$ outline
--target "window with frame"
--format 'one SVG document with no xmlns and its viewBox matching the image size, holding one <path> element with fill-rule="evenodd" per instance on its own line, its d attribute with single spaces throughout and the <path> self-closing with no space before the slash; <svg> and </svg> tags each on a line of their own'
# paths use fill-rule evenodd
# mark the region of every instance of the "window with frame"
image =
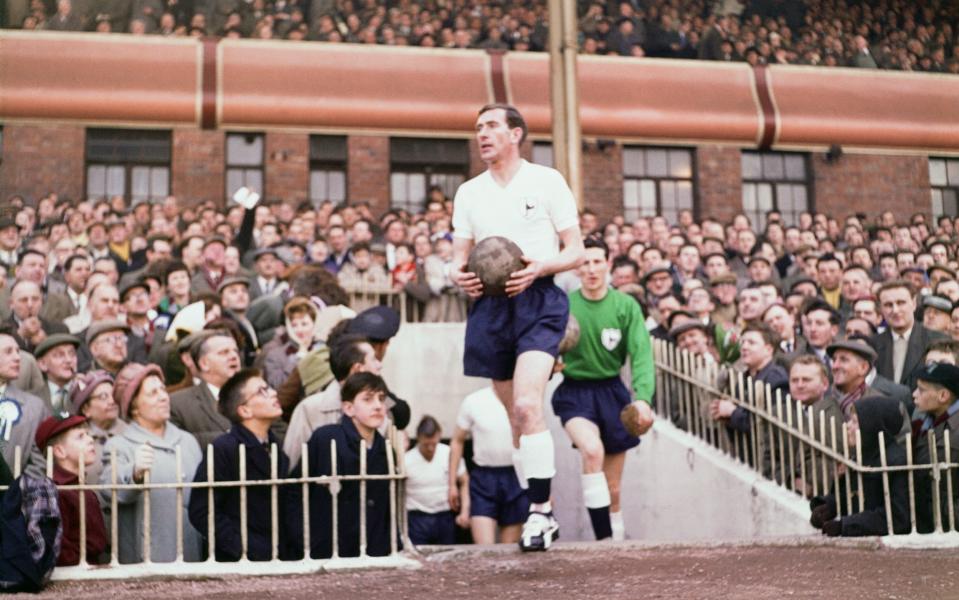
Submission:
<svg viewBox="0 0 959 600">
<path fill-rule="evenodd" d="M 959 158 L 929 158 L 929 173 L 931 192 L 932 215 L 934 219 L 942 215 L 953 217 L 959 216 Z"/>
<path fill-rule="evenodd" d="M 171 131 L 112 129 L 87 129 L 85 143 L 86 194 L 89 199 L 106 199 L 120 195 L 132 203 L 161 200 L 170 194 L 170 168 L 172 152 Z"/>
<path fill-rule="evenodd" d="M 310 164 L 309 199 L 314 206 L 318 206 L 327 200 L 335 205 L 344 202 L 347 198 L 347 136 L 317 135 L 311 135 L 309 140 L 310 148 Z"/>
<path fill-rule="evenodd" d="M 683 148 L 631 147 L 623 147 L 623 216 L 629 223 L 642 216 L 662 215 L 671 224 L 677 223 L 680 211 L 685 210 L 695 211 L 694 154 L 692 149 Z"/>
<path fill-rule="evenodd" d="M 765 227 L 767 211 L 777 210 L 782 214 L 783 220 L 787 225 L 797 224 L 801 213 L 812 209 L 809 160 L 807 154 L 795 153 L 743 151 L 741 155 L 742 195 L 743 212 L 748 216 L 756 229 L 761 230 Z"/>
<path fill-rule="evenodd" d="M 425 201 L 431 188 L 438 187 L 447 198 L 453 198 L 458 187 L 466 180 L 469 170 L 469 144 L 468 140 L 412 138 L 390 138 L 391 175 L 390 180 L 391 207 L 406 210 L 411 213 L 421 212 L 425 207 Z"/>
<path fill-rule="evenodd" d="M 226 133 L 226 198 L 230 199 L 239 188 L 246 187 L 262 196 L 264 195 L 264 171 L 265 137 L 262 133 Z"/>
</svg>

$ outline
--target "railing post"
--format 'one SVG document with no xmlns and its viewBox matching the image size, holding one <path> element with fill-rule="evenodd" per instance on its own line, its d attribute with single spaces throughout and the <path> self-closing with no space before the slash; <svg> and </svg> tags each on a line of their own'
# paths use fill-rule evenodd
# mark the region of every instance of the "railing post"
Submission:
<svg viewBox="0 0 959 600">
<path fill-rule="evenodd" d="M 880 461 L 882 469 L 882 476 L 884 500 L 884 506 L 886 515 L 887 531 L 887 535 L 894 535 L 895 531 L 891 506 L 890 492 L 889 473 L 887 469 L 887 458 L 885 446 L 885 436 L 883 431 L 880 431 L 878 437 L 879 441 Z"/>
</svg>

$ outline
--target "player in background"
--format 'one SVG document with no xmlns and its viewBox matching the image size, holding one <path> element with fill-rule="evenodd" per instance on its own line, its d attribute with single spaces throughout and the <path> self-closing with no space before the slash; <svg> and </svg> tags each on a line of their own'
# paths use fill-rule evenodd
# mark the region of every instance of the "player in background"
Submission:
<svg viewBox="0 0 959 600">
<path fill-rule="evenodd" d="M 519 543 L 522 550 L 546 550 L 559 533 L 550 502 L 551 480 L 555 473 L 554 445 L 543 415 L 543 396 L 568 319 L 568 298 L 553 282 L 553 274 L 578 267 L 582 259 L 583 249 L 576 204 L 572 193 L 559 171 L 525 161 L 520 155 L 520 145 L 528 134 L 524 119 L 513 106 L 495 103 L 481 108 L 475 126 L 480 156 L 489 169 L 459 187 L 454 202 L 454 282 L 476 301 L 468 314 L 464 356 L 465 375 L 492 378 L 494 390 L 509 412 L 515 444 L 518 448 L 517 467 L 527 480 L 530 509 Z M 511 274 L 506 289 L 506 296 L 483 296 L 483 286 L 476 274 L 465 270 L 472 246 L 490 236 L 504 236 L 522 248 L 524 268 Z"/>
<path fill-rule="evenodd" d="M 570 309 L 581 327 L 578 344 L 563 355 L 563 381 L 552 398 L 553 411 L 560 419 L 573 444 L 580 452 L 583 464 L 582 486 L 584 499 L 596 538 L 624 539 L 625 533 L 620 500 L 620 486 L 627 450 L 639 444 L 638 434 L 647 431 L 653 419 L 651 406 L 655 383 L 653 353 L 642 309 L 633 298 L 609 287 L 607 282 L 608 266 L 608 249 L 603 241 L 590 238 L 585 241 L 585 261 L 579 268 L 581 288 L 570 294 Z M 634 402 L 619 373 L 629 358 Z"/>
</svg>

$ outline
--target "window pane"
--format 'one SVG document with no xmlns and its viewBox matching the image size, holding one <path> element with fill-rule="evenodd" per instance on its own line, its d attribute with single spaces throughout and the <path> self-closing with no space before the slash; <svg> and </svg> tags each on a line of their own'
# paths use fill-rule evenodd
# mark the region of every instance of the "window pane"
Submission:
<svg viewBox="0 0 959 600">
<path fill-rule="evenodd" d="M 805 180 L 806 176 L 805 169 L 805 164 L 804 157 L 799 155 L 785 155 L 785 164 L 786 178 L 790 180 Z"/>
<path fill-rule="evenodd" d="M 937 217 L 943 214 L 942 197 L 942 191 L 938 189 L 932 189 L 931 192 L 932 209 L 932 213 L 933 217 Z"/>
<path fill-rule="evenodd" d="M 656 183 L 651 180 L 641 180 L 640 185 L 640 199 L 641 215 L 654 215 L 657 213 L 656 206 Z"/>
<path fill-rule="evenodd" d="M 639 203 L 639 184 L 638 180 L 632 179 L 624 179 L 623 186 L 623 196 L 624 218 L 630 221 L 635 220 L 639 215 L 638 207 Z"/>
<path fill-rule="evenodd" d="M 693 209 L 693 193 L 692 182 L 688 181 L 680 181 L 676 183 L 677 199 L 677 206 L 681 209 Z"/>
<path fill-rule="evenodd" d="M 645 159 L 643 150 L 638 148 L 625 148 L 623 154 L 624 174 L 628 176 L 643 176 L 645 173 L 644 163 Z"/>
<path fill-rule="evenodd" d="M 792 186 L 788 184 L 776 184 L 776 207 L 780 210 L 792 210 L 793 204 Z"/>
<path fill-rule="evenodd" d="M 741 156 L 742 179 L 751 179 L 753 180 L 762 178 L 762 173 L 761 160 L 759 154 L 748 152 L 743 152 Z"/>
<path fill-rule="evenodd" d="M 674 210 L 676 206 L 676 186 L 674 181 L 660 181 L 660 207 L 664 212 L 667 210 Z M 671 225 L 674 222 L 670 221 Z"/>
<path fill-rule="evenodd" d="M 798 214 L 809 210 L 806 185 L 794 185 L 792 191 L 794 211 Z"/>
<path fill-rule="evenodd" d="M 391 176 L 391 194 L 392 204 L 404 204 L 408 201 L 407 176 L 405 173 L 393 173 Z"/>
<path fill-rule="evenodd" d="M 692 177 L 691 156 L 691 152 L 687 150 L 672 150 L 669 152 L 670 172 L 672 177 L 688 179 Z"/>
<path fill-rule="evenodd" d="M 244 172 L 244 183 L 250 190 L 259 194 L 262 194 L 263 190 L 263 180 L 262 182 L 263 174 L 261 169 L 246 169 Z"/>
<path fill-rule="evenodd" d="M 166 167 L 155 167 L 151 169 L 151 188 L 150 195 L 152 199 L 162 199 L 169 195 L 169 169 Z"/>
<path fill-rule="evenodd" d="M 552 144 L 548 143 L 534 143 L 532 151 L 532 160 L 534 163 L 549 167 L 553 167 L 553 151 Z"/>
<path fill-rule="evenodd" d="M 426 175 L 422 173 L 413 173 L 409 175 L 409 191 L 408 204 L 410 208 L 417 207 L 424 203 L 427 192 L 427 184 Z"/>
<path fill-rule="evenodd" d="M 929 159 L 929 168 L 930 184 L 937 186 L 943 186 L 947 184 L 945 160 L 939 159 Z"/>
<path fill-rule="evenodd" d="M 655 177 L 663 177 L 668 175 L 667 154 L 665 150 L 647 150 L 646 154 L 647 162 L 647 175 Z"/>
<path fill-rule="evenodd" d="M 763 213 L 773 208 L 773 195 L 772 186 L 769 184 L 759 184 L 757 187 L 757 209 Z"/>
<path fill-rule="evenodd" d="M 334 202 L 341 202 L 346 200 L 346 173 L 343 171 L 331 171 L 328 175 L 328 199 Z"/>
<path fill-rule="evenodd" d="M 131 169 L 131 199 L 136 201 L 149 199 L 150 194 L 149 167 L 135 167 Z"/>
<path fill-rule="evenodd" d="M 96 165 L 87 167 L 87 196 L 94 198 L 101 198 L 105 195 L 106 187 L 106 170 L 105 166 Z"/>
<path fill-rule="evenodd" d="M 231 198 L 238 189 L 244 185 L 244 178 L 243 171 L 239 169 L 228 169 L 226 174 L 227 188 L 226 190 L 228 198 Z"/>
<path fill-rule="evenodd" d="M 328 185 L 328 172 L 320 170 L 313 170 L 310 174 L 309 197 L 315 204 L 321 202 L 329 198 Z"/>
<path fill-rule="evenodd" d="M 947 168 L 948 182 L 950 186 L 959 186 L 959 160 L 949 160 L 947 163 Z"/>
<path fill-rule="evenodd" d="M 757 203 L 756 196 L 756 184 L 744 184 L 742 193 L 743 195 L 743 211 L 755 211 Z"/>
<path fill-rule="evenodd" d="M 253 166 L 262 164 L 263 154 L 263 135 L 255 135 L 232 134 L 227 136 L 226 160 L 228 165 L 233 166 Z"/>
<path fill-rule="evenodd" d="M 430 186 L 438 186 L 447 198 L 453 198 L 458 187 L 462 184 L 465 179 L 462 175 L 458 174 L 438 173 L 430 175 Z M 425 192 L 423 199 L 425 201 Z"/>
<path fill-rule="evenodd" d="M 943 206 L 943 212 L 950 216 L 956 216 L 959 212 L 959 206 L 957 206 L 957 191 L 954 189 L 943 190 L 943 198 L 942 202 Z"/>
<path fill-rule="evenodd" d="M 118 195 L 125 196 L 125 167 L 116 165 L 107 167 L 106 182 L 106 192 L 108 196 L 113 196 Z"/>
<path fill-rule="evenodd" d="M 774 153 L 767 153 L 762 155 L 762 172 L 765 179 L 779 180 L 783 179 L 785 174 L 782 155 Z"/>
</svg>

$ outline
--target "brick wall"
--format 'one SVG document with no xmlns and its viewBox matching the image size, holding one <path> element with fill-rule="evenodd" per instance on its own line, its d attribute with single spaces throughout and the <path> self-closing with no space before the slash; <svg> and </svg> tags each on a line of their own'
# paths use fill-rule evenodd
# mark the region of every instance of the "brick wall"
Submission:
<svg viewBox="0 0 959 600">
<path fill-rule="evenodd" d="M 824 154 L 815 154 L 811 161 L 813 170 L 815 206 L 816 210 L 841 219 L 850 214 L 862 212 L 872 217 L 888 210 L 894 213 L 898 221 L 907 220 L 914 212 L 931 213 L 930 187 L 927 157 L 919 156 L 844 154 L 834 162 L 827 162 Z"/>
<path fill-rule="evenodd" d="M 370 201 L 373 214 L 377 216 L 389 208 L 390 188 L 389 136 L 349 136 L 348 141 L 348 167 L 347 178 L 348 192 L 347 196 L 350 201 Z"/>
<path fill-rule="evenodd" d="M 52 191 L 58 193 L 61 198 L 77 199 L 85 196 L 84 149 L 84 127 L 73 125 L 46 125 L 6 124 L 3 129 L 3 153 L 0 171 L 0 200 L 12 194 L 20 194 L 29 200 L 41 197 Z"/>
<path fill-rule="evenodd" d="M 609 220 L 617 214 L 622 213 L 623 180 L 622 157 L 622 146 L 617 144 L 600 149 L 595 142 L 589 142 L 583 152 L 583 184 L 584 206 L 596 213 L 601 223 Z"/>
<path fill-rule="evenodd" d="M 916 212 L 930 213 L 928 162 L 927 157 L 874 154 L 845 154 L 836 161 L 828 163 L 822 153 L 811 156 L 814 209 L 839 218 L 858 211 L 872 215 L 891 209 L 900 220 Z M 33 199 L 52 191 L 73 199 L 84 196 L 84 127 L 73 125 L 7 124 L 3 130 L 3 155 L 0 164 L 0 199 L 16 192 Z M 225 135 L 223 131 L 173 130 L 172 192 L 188 205 L 209 200 L 220 203 L 224 200 L 225 174 Z M 731 147 L 703 146 L 696 149 L 696 181 L 700 219 L 709 215 L 726 222 L 741 210 L 741 171 L 740 150 Z M 265 173 L 267 196 L 299 204 L 308 197 L 309 167 L 309 136 L 304 133 L 267 132 L 266 139 Z M 348 136 L 348 199 L 372 201 L 375 215 L 388 209 L 390 191 L 389 136 Z M 584 150 L 584 204 L 605 220 L 622 211 L 622 146 L 618 143 L 601 150 L 591 141 Z M 486 169 L 472 140 L 469 146 L 469 173 L 471 177 Z M 520 148 L 524 157 L 531 158 L 532 143 L 528 141 Z"/>
<path fill-rule="evenodd" d="M 174 129 L 173 134 L 171 192 L 186 205 L 193 205 L 206 201 L 212 201 L 222 205 L 225 199 L 225 133 L 221 131 L 209 131 L 190 129 Z"/>
<path fill-rule="evenodd" d="M 267 132 L 266 137 L 265 178 L 265 186 L 268 198 L 278 198 L 295 206 L 307 200 L 309 179 L 309 137 L 305 134 Z"/>
<path fill-rule="evenodd" d="M 698 190 L 698 218 L 712 217 L 724 222 L 729 221 L 738 213 L 742 211 L 742 190 L 740 149 L 714 146 L 703 146 L 696 149 L 696 186 Z"/>
</svg>

